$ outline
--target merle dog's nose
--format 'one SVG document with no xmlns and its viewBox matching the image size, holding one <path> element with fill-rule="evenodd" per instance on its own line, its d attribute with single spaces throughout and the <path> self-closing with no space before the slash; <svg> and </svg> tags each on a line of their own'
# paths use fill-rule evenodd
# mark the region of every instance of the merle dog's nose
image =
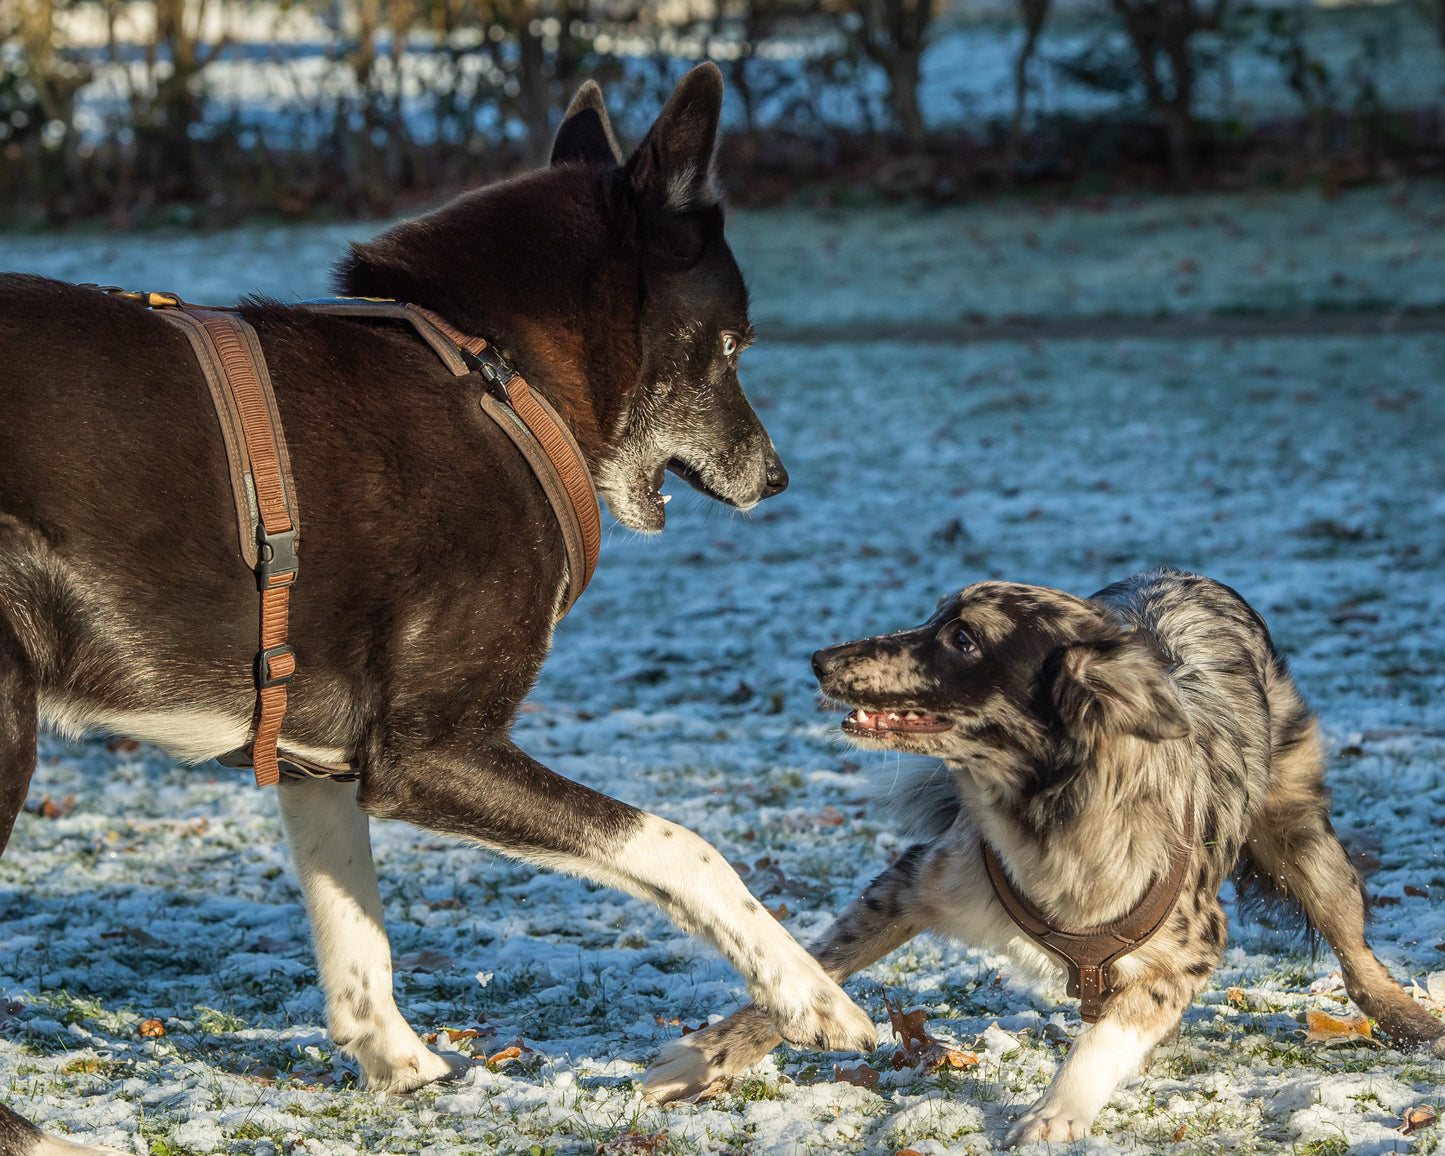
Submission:
<svg viewBox="0 0 1445 1156">
<path fill-rule="evenodd" d="M 775 454 L 767 466 L 763 498 L 775 496 L 787 488 L 789 481 L 788 473 Z"/>
<path fill-rule="evenodd" d="M 848 649 L 847 643 L 818 650 L 812 656 L 812 668 L 816 678 L 820 681 L 832 673 L 839 667 L 843 652 Z"/>
</svg>

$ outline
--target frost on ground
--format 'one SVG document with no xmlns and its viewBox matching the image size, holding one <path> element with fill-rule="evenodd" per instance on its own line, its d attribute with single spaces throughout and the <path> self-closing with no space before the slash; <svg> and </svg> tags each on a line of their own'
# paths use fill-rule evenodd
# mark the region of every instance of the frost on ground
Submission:
<svg viewBox="0 0 1445 1156">
<path fill-rule="evenodd" d="M 1233 584 L 1266 615 L 1330 735 L 1336 823 L 1372 871 L 1375 949 L 1408 987 L 1445 968 L 1445 696 L 1445 558 L 1441 391 L 1445 338 L 1410 338 L 942 345 L 765 345 L 748 354 L 745 380 L 794 478 L 792 489 L 745 519 L 683 497 L 659 539 L 611 533 L 594 586 L 558 632 L 555 651 L 516 728 L 523 747 L 562 772 L 694 828 L 716 843 L 799 938 L 812 939 L 901 845 L 870 806 L 868 773 L 889 765 L 838 743 L 835 717 L 816 711 L 807 657 L 818 645 L 919 622 L 943 591 L 992 575 L 1088 592 L 1135 569 L 1169 561 Z M 626 1133 L 666 1133 L 656 1151 L 775 1154 L 987 1151 L 1044 1086 L 1079 1019 L 1061 984 L 1030 985 L 998 956 L 924 938 L 898 951 L 849 985 L 887 1034 L 884 998 L 927 1011 L 932 1034 L 983 1057 L 979 1066 L 918 1077 L 889 1068 L 890 1047 L 867 1059 L 885 1074 L 874 1089 L 833 1082 L 834 1067 L 860 1058 L 785 1048 L 708 1103 L 659 1109 L 640 1100 L 640 1070 L 679 1029 L 736 1007 L 742 987 L 731 971 L 644 904 L 397 825 L 376 824 L 374 838 L 403 1014 L 452 1050 L 518 1056 L 405 1099 L 365 1095 L 322 1031 L 322 1003 L 273 797 L 215 765 L 183 770 L 149 747 L 46 741 L 27 812 L 0 866 L 0 995 L 24 1007 L 0 1014 L 0 1097 L 47 1127 L 142 1153 L 585 1153 Z M 1235 924 L 1225 964 L 1146 1076 L 1121 1088 L 1080 1151 L 1437 1152 L 1437 1129 L 1401 1134 L 1406 1109 L 1441 1104 L 1445 1063 L 1369 1043 L 1305 1044 L 1303 1013 L 1352 1011 L 1330 980 L 1335 961 L 1274 930 Z M 908 286 L 860 284 L 860 299 L 887 298 Z M 161 1020 L 164 1037 L 138 1034 L 145 1019 Z"/>
<path fill-rule="evenodd" d="M 765 340 L 801 327 L 837 326 L 855 329 L 917 320 L 936 325 L 1024 316 L 1322 313 L 1445 307 L 1445 186 L 1420 181 L 1351 191 L 1329 201 L 1313 190 L 1225 195 L 1099 197 L 1071 204 L 1018 199 L 937 209 L 730 211 L 727 231 L 753 290 L 753 319 Z M 293 300 L 330 293 L 329 269 L 348 241 L 367 239 L 384 224 L 351 223 L 319 227 L 254 226 L 209 234 L 0 236 L 0 266 L 78 281 L 116 282 L 132 288 L 168 289 L 196 302 L 224 303 L 247 291 Z"/>
</svg>

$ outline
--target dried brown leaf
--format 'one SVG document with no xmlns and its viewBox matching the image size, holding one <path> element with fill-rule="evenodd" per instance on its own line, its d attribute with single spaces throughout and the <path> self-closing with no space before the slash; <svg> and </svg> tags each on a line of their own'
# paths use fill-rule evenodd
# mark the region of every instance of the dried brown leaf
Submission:
<svg viewBox="0 0 1445 1156">
<path fill-rule="evenodd" d="M 1431 1105 L 1419 1105 L 1410 1109 L 1405 1112 L 1400 1130 L 1404 1135 L 1409 1135 L 1435 1124 L 1437 1116 L 1436 1110 Z"/>
<path fill-rule="evenodd" d="M 456 965 L 454 959 L 447 954 L 430 949 L 425 949 L 396 958 L 395 970 L 428 973 L 434 973 L 449 970 Z"/>
<path fill-rule="evenodd" d="M 1186 1124 L 1181 1122 L 1172 1135 L 1173 1142 L 1178 1143 L 1184 1140 L 1186 1132 Z"/>
<path fill-rule="evenodd" d="M 867 1089 L 873 1089 L 878 1083 L 882 1073 L 863 1062 L 859 1062 L 854 1068 L 848 1068 L 835 1064 L 833 1082 L 838 1083 L 844 1082 Z"/>
<path fill-rule="evenodd" d="M 1306 1042 L 1328 1043 L 1354 1039 L 1364 1039 L 1369 1040 L 1373 1038 L 1369 1022 L 1365 1017 L 1337 1018 L 1317 1010 L 1309 1010 L 1306 1014 Z"/>
<path fill-rule="evenodd" d="M 159 1038 L 166 1035 L 166 1028 L 160 1019 L 151 1018 L 141 1021 L 137 1028 L 137 1034 L 143 1038 Z"/>
<path fill-rule="evenodd" d="M 630 1156 L 638 1153 L 649 1154 L 654 1153 L 658 1146 L 664 1142 L 669 1134 L 666 1128 L 654 1133 L 646 1134 L 629 1131 L 611 1141 L 597 1144 L 596 1156 Z"/>
</svg>

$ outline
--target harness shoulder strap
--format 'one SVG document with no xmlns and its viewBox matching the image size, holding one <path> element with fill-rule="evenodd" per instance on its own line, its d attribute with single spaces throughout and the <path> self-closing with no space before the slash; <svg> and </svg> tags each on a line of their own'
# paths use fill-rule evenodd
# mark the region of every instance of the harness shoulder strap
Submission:
<svg viewBox="0 0 1445 1156">
<path fill-rule="evenodd" d="M 287 643 L 290 593 L 298 574 L 299 519 L 287 450 L 266 364 L 255 330 L 236 312 L 164 306 L 158 313 L 187 334 L 205 378 L 221 425 L 235 497 L 243 556 L 256 574 L 260 600 L 260 648 L 253 667 L 257 698 L 253 737 L 249 749 L 258 786 L 269 786 L 279 781 L 277 742 L 287 706 L 288 685 L 297 667 L 294 653 Z"/>
<path fill-rule="evenodd" d="M 983 838 L 979 839 L 985 866 L 993 891 L 1014 923 L 1029 937 L 1064 963 L 1069 975 L 1067 993 L 1080 1001 L 1080 1018 L 1091 1024 L 1101 1016 L 1104 1002 L 1114 990 L 1112 963 L 1140 947 L 1160 929 L 1175 907 L 1193 851 L 1193 802 L 1186 807 L 1183 836 L 1174 849 L 1168 874 L 1156 877 L 1138 906 L 1113 922 L 1086 929 L 1056 928 L 1038 908 L 1014 888 L 991 845 Z"/>
</svg>

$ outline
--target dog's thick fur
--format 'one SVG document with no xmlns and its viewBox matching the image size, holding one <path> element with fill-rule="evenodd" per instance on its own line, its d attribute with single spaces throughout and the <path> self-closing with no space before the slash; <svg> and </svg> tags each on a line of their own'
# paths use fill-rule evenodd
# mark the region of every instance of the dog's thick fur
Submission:
<svg viewBox="0 0 1445 1156">
<path fill-rule="evenodd" d="M 1081 1138 L 1120 1080 L 1134 1073 L 1173 1030 L 1222 957 L 1227 923 L 1217 895 L 1225 878 L 1298 908 L 1336 952 L 1350 997 L 1398 1042 L 1445 1036 L 1445 1027 L 1404 993 L 1363 939 L 1366 900 L 1361 881 L 1331 828 L 1319 731 L 1262 619 L 1234 590 L 1201 576 L 1161 569 L 1122 581 L 1085 600 L 1058 591 L 1001 582 L 982 582 L 942 601 L 938 614 L 920 628 L 820 650 L 812 660 L 824 695 L 855 708 L 842 729 L 860 744 L 933 756 L 944 764 L 903 786 L 903 809 L 920 818 L 924 837 L 872 883 L 812 950 L 840 981 L 925 930 L 1010 951 L 1027 963 L 1048 967 L 1050 961 L 1009 919 L 987 881 L 979 841 L 987 838 L 1017 887 L 1060 927 L 1090 927 L 1113 920 L 1134 909 L 1167 866 L 1193 809 L 1192 860 L 1179 901 L 1158 935 L 1113 967 L 1117 986 L 1098 1021 L 1082 1033 L 1045 1093 L 1011 1128 L 1009 1143 Z M 758 1060 L 780 1042 L 763 1017 L 750 1008 L 669 1046 L 646 1076 L 646 1087 L 659 1100 L 687 1095 Z"/>
<path fill-rule="evenodd" d="M 788 1038 L 840 1047 L 872 1044 L 873 1024 L 747 891 L 720 854 L 691 832 L 559 777 L 512 745 L 508 729 L 546 654 L 567 576 L 562 536 L 541 488 L 504 433 L 479 411 L 480 376 L 458 380 L 408 331 L 257 301 L 244 305 L 267 357 L 293 465 L 301 523 L 300 574 L 291 605 L 291 639 L 300 663 L 280 744 L 284 751 L 362 765 L 360 786 L 283 780 L 279 801 L 309 907 L 332 1039 L 357 1059 L 365 1086 L 403 1091 L 454 1073 L 457 1062 L 431 1052 L 398 1014 L 367 831 L 368 816 L 402 819 L 643 896 L 722 951 Z M 256 696 L 250 675 L 258 638 L 256 586 L 240 560 L 223 443 L 206 385 L 183 334 L 136 304 L 37 277 L 0 276 L 0 775 L 0 849 L 8 836 L 35 766 L 37 721 L 70 734 L 96 729 L 129 734 L 196 761 L 234 749 L 248 738 Z M 495 344 L 568 421 L 614 517 L 633 530 L 662 529 L 664 469 L 743 510 L 786 486 L 786 472 L 739 386 L 736 357 L 751 338 L 743 280 L 726 242 L 712 169 L 723 84 L 708 64 L 686 76 L 635 153 L 620 157 L 596 86 L 581 90 L 559 130 L 548 169 L 478 191 L 357 247 L 337 268 L 340 292 L 414 301 Z M 44 1141 L 18 1117 L 0 1111 L 0 1156 L 31 1156 Z"/>
</svg>

